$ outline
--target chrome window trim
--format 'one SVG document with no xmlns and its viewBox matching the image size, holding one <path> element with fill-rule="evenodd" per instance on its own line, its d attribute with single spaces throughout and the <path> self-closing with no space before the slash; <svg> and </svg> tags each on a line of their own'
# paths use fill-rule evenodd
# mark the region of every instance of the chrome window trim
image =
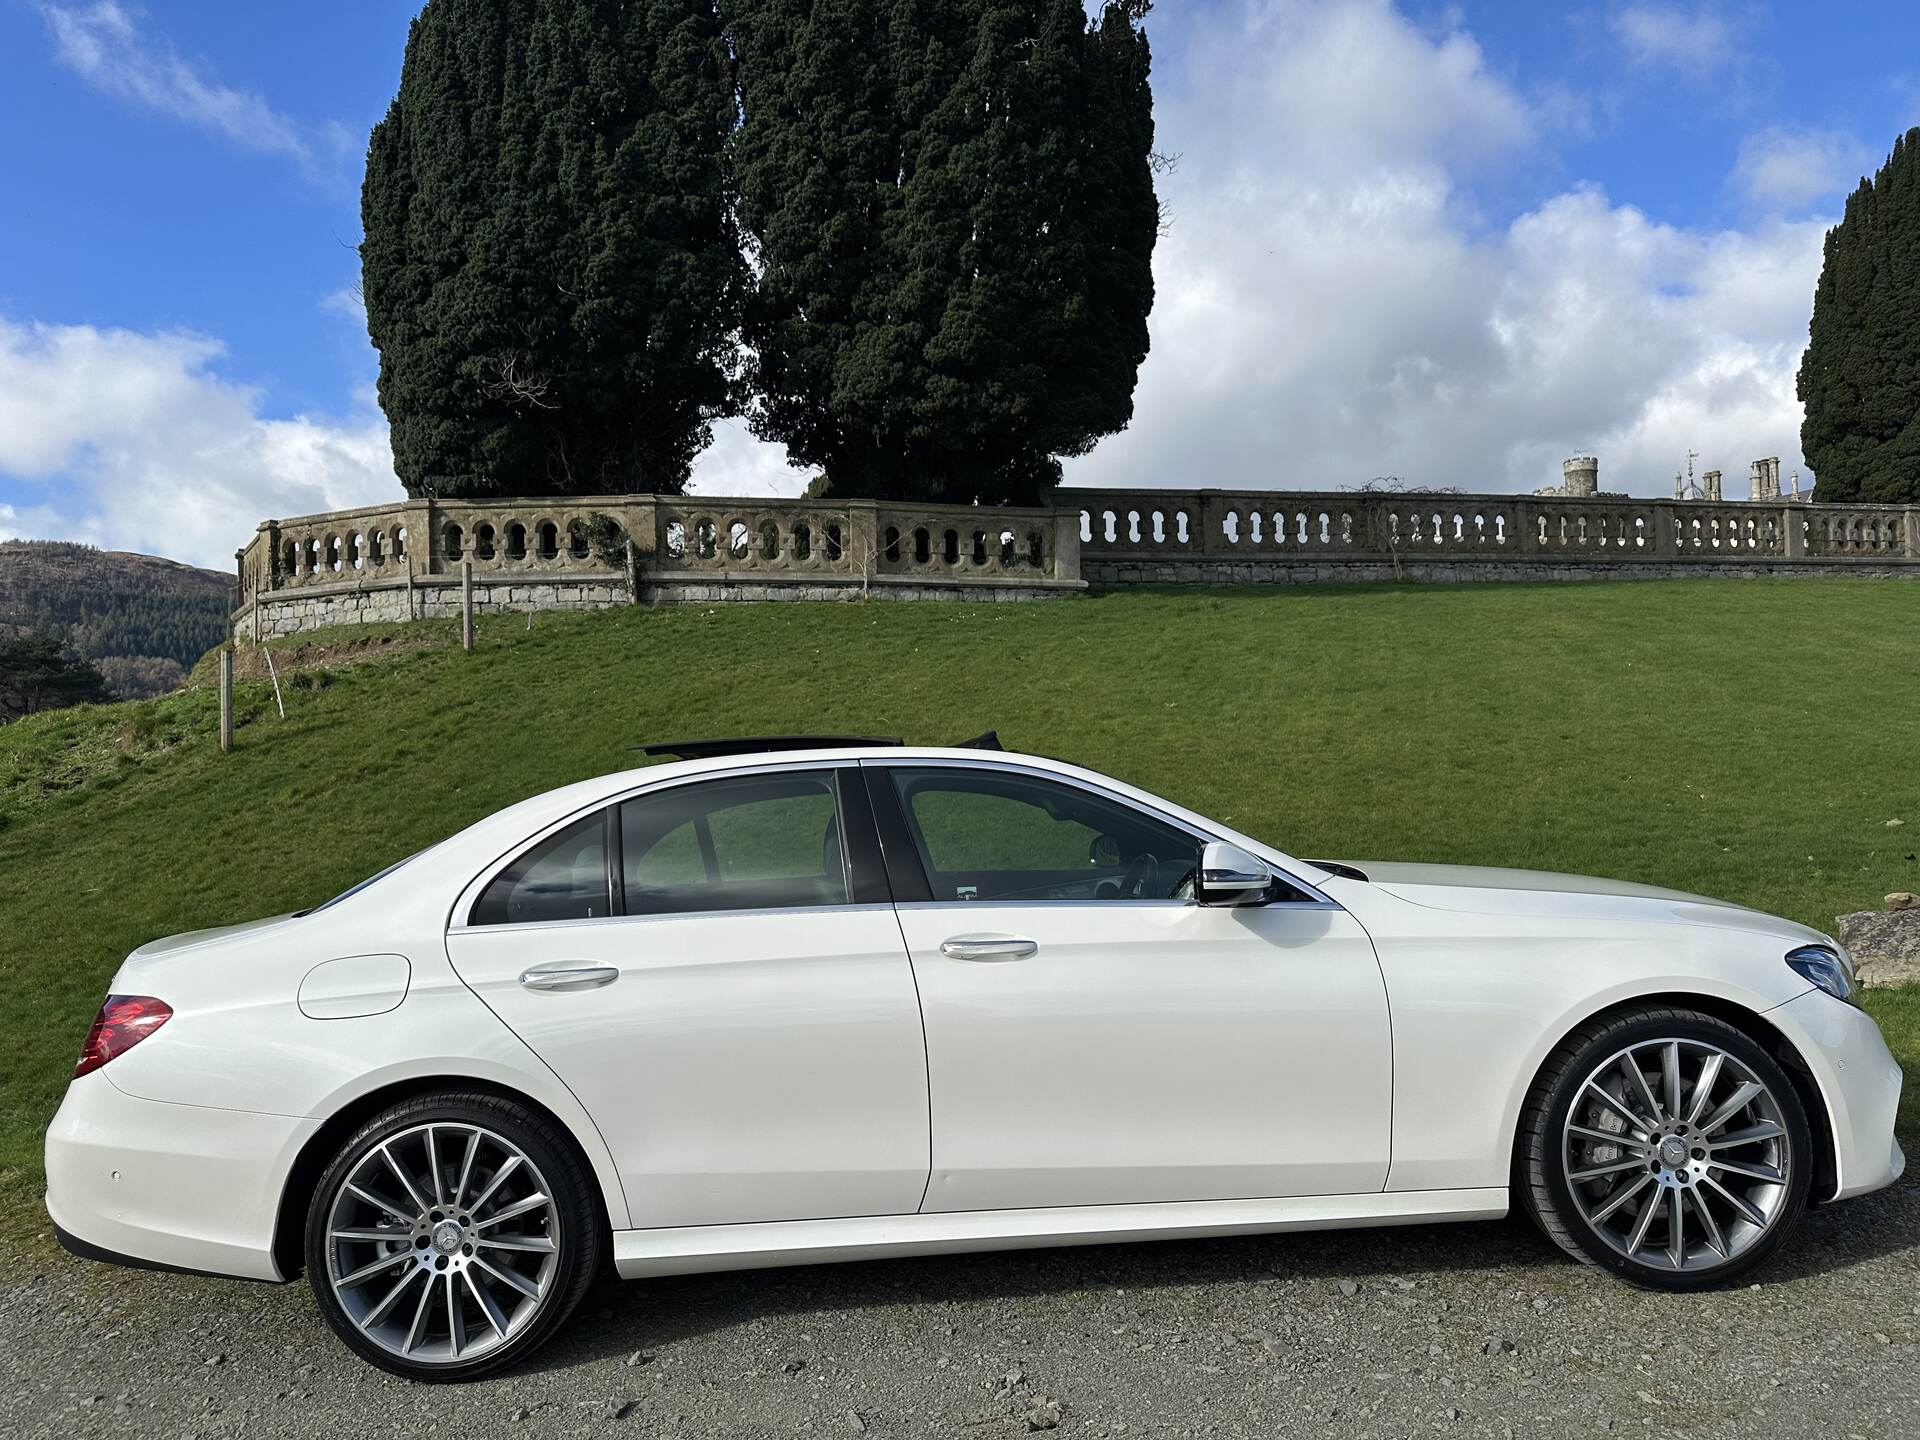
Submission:
<svg viewBox="0 0 1920 1440">
<path fill-rule="evenodd" d="M 544 921 L 510 922 L 492 925 L 460 926 L 449 932 L 470 931 L 477 933 L 525 933 L 565 928 L 625 926 L 703 919 L 721 919 L 820 914 L 836 916 L 867 912 L 892 912 L 895 907 L 890 903 L 864 903 L 843 905 L 785 906 L 653 913 L 641 915 L 615 915 Z"/>
<path fill-rule="evenodd" d="M 475 926 L 469 923 L 473 905 L 491 882 L 519 858 L 555 834 L 589 816 L 607 811 L 643 795 L 711 782 L 769 773 L 834 771 L 857 767 L 857 762 L 850 758 L 732 767 L 638 784 L 583 806 L 513 845 L 512 849 L 496 859 L 462 889 L 449 912 L 447 933 L 468 930 L 523 930 L 564 925 L 589 925 L 611 920 L 663 918 L 697 915 L 756 913 L 743 910 L 666 912 L 655 916 L 613 916 Z M 759 907 L 757 913 L 767 913 L 768 908 L 784 912 L 828 909 L 840 912 L 867 907 L 851 904 L 843 906 Z M 844 828 L 845 821 L 835 796 L 836 821 Z"/>
<path fill-rule="evenodd" d="M 986 909 L 1040 907 L 1071 907 L 1077 909 L 1092 905 L 1179 910 L 1228 909 L 1305 911 L 1344 911 L 1345 907 L 1331 900 L 1280 901 L 1236 906 L 1203 906 L 1192 900 L 1162 899 L 1103 899 L 1081 900 L 1049 899 L 1023 899 L 1019 900 L 931 900 L 900 903 L 893 908 L 901 912 L 959 908 Z"/>
<path fill-rule="evenodd" d="M 1238 845 L 1157 807 L 1099 785 L 1043 767 L 1019 764 L 1017 757 L 1004 760 L 914 757 L 904 756 L 897 758 L 870 758 L 855 762 L 863 767 L 906 770 L 949 769 L 1013 773 L 1082 790 L 1112 804 L 1147 815 L 1159 823 L 1178 830 L 1204 844 L 1215 840 Z M 918 901 L 896 906 L 900 909 L 917 909 L 924 906 L 1051 905 L 1160 905 L 1199 908 L 1197 902 L 1158 898 L 1151 900 L 988 900 Z M 1277 901 L 1253 908 L 1274 909 L 1346 909 L 1323 891 L 1280 866 L 1267 862 L 1274 873 L 1311 898 L 1300 901 Z"/>
</svg>

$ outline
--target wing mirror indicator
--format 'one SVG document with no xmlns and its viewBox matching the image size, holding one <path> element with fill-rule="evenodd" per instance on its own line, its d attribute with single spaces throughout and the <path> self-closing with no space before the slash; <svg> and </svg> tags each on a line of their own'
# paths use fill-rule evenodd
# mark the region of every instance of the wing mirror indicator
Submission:
<svg viewBox="0 0 1920 1440">
<path fill-rule="evenodd" d="M 1204 845 L 1193 894 L 1196 901 L 1203 905 L 1230 906 L 1264 904 L 1272 897 L 1275 874 L 1265 862 L 1241 848 L 1224 842 L 1214 841 Z"/>
</svg>

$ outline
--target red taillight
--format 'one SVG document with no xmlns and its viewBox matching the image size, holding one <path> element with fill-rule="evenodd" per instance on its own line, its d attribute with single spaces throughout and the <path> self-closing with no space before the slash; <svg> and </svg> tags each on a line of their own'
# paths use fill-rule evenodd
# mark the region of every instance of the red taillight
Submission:
<svg viewBox="0 0 1920 1440">
<path fill-rule="evenodd" d="M 153 997 L 109 995 L 97 1013 L 74 1071 L 75 1078 L 91 1073 L 156 1031 L 173 1013 L 167 1003 Z"/>
</svg>

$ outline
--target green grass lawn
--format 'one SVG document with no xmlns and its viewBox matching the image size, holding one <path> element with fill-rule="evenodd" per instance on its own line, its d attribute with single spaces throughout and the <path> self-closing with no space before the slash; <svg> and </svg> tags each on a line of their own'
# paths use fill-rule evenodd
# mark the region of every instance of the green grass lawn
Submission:
<svg viewBox="0 0 1920 1440">
<path fill-rule="evenodd" d="M 476 655 L 460 654 L 449 623 L 343 633 L 353 665 L 313 643 L 277 648 L 289 714 L 282 722 L 263 682 L 240 687 L 236 752 L 217 753 L 213 692 L 42 716 L 0 730 L 0 1125 L 0 1199 L 36 1192 L 40 1138 L 107 981 L 125 952 L 151 937 L 306 906 L 517 798 L 633 762 L 625 747 L 645 740 L 794 731 L 885 733 L 938 743 L 997 728 L 1008 745 L 1080 761 L 1169 796 L 1304 856 L 1484 862 L 1597 873 L 1725 896 L 1822 927 L 1894 889 L 1920 889 L 1920 585 L 1832 580 L 1121 593 L 1043 604 L 729 605 L 484 620 Z M 1920 992 L 1872 1001 L 1910 1074 L 1920 1062 Z M 1902 1131 L 1920 1140 L 1920 1085 L 1910 1081 Z M 15 1202 L 0 1230 L 38 1223 L 36 1206 Z"/>
</svg>

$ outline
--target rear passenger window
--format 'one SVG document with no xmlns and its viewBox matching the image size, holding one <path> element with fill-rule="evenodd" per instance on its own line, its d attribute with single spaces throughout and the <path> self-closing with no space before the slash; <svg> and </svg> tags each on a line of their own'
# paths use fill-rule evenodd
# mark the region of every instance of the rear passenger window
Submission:
<svg viewBox="0 0 1920 1440">
<path fill-rule="evenodd" d="M 597 918 L 611 914 L 609 879 L 605 848 L 606 818 L 604 810 L 573 825 L 524 854 L 491 882 L 473 907 L 470 924 L 483 925 Z"/>
<path fill-rule="evenodd" d="M 747 776 L 680 786 L 624 803 L 620 813 L 626 913 L 632 915 L 847 904 L 850 893 L 832 772 L 823 771 Z"/>
</svg>

